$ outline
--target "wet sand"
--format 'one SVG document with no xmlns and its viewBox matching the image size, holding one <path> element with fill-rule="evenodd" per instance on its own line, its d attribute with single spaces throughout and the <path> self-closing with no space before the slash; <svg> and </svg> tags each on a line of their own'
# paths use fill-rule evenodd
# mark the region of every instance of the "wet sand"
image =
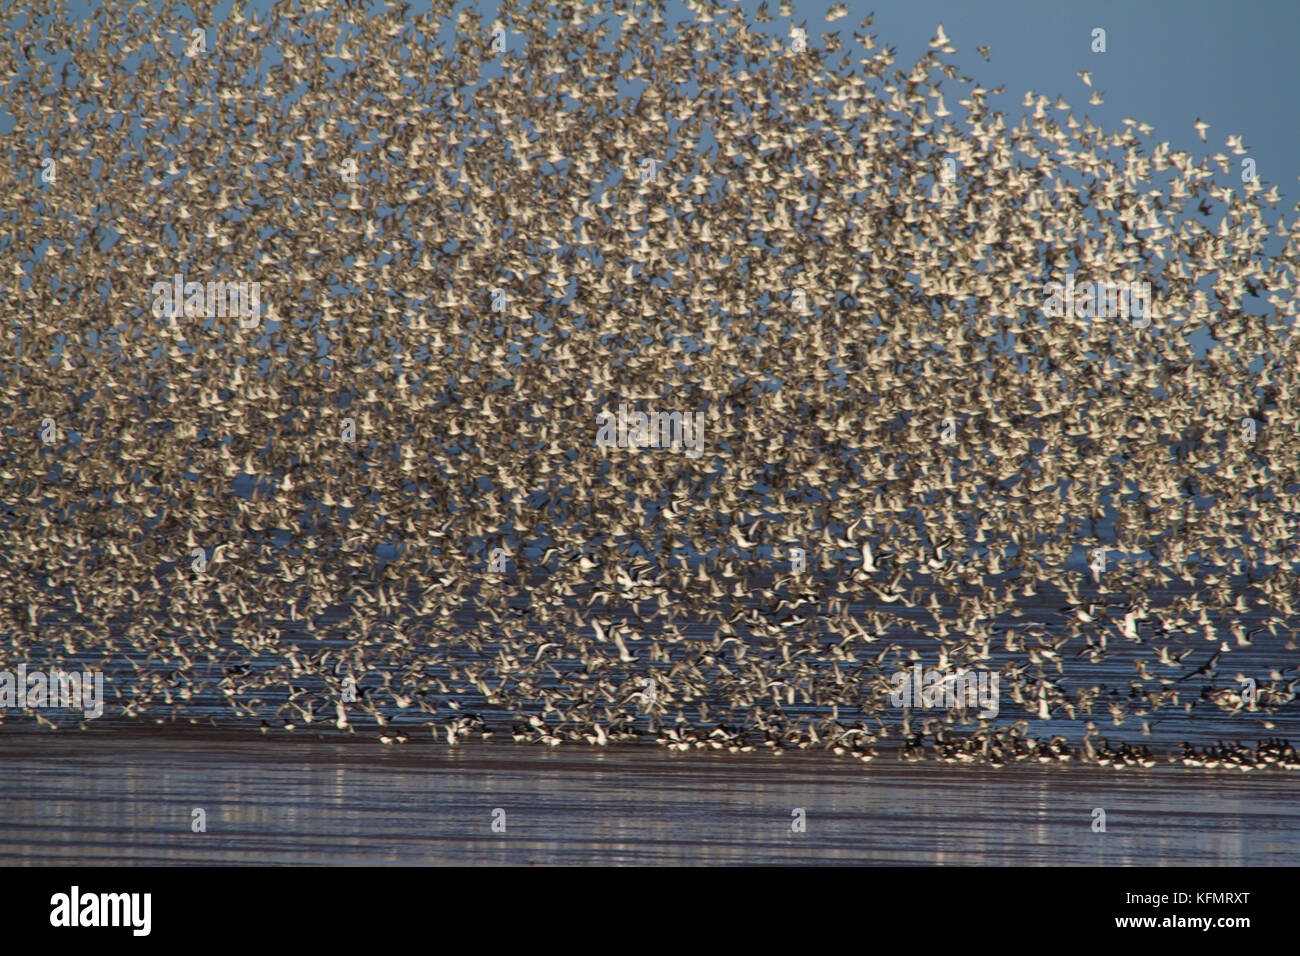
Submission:
<svg viewBox="0 0 1300 956">
<path fill-rule="evenodd" d="M 553 751 L 486 741 L 450 748 L 428 740 L 385 749 L 368 740 L 290 740 L 161 728 L 151 731 L 71 733 L 6 730 L 0 736 L 0 864 L 311 864 L 676 864 L 1219 865 L 1290 865 L 1300 847 L 1300 782 L 1294 774 L 1191 771 L 1170 766 L 1146 771 L 1117 771 L 1073 765 L 1016 765 L 1000 769 L 900 763 L 891 754 L 866 765 L 811 753 L 759 754 L 670 753 L 647 745 L 600 750 L 566 746 Z M 206 810 L 207 832 L 192 832 L 194 808 Z M 792 833 L 793 810 L 806 811 L 806 833 Z M 1092 830 L 1096 808 L 1106 812 L 1106 832 Z M 504 810 L 505 833 L 492 831 L 495 809 Z"/>
</svg>

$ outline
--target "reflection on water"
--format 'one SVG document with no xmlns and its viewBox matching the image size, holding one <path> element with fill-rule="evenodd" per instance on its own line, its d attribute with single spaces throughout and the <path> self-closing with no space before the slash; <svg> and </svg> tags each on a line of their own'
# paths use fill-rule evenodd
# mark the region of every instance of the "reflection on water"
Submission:
<svg viewBox="0 0 1300 956">
<path fill-rule="evenodd" d="M 1000 769 L 900 763 L 885 757 L 868 766 L 814 754 L 671 754 L 656 748 L 543 750 L 478 742 L 452 749 L 429 742 L 385 749 L 368 742 L 290 741 L 196 733 L 69 734 L 9 732 L 0 737 L 0 752 L 6 771 L 0 784 L 0 863 L 523 864 L 813 863 L 952 864 L 1290 864 L 1300 843 L 1300 784 L 1293 775 L 1155 770 L 1130 776 L 1093 767 L 1019 765 Z M 206 810 L 207 832 L 191 832 L 194 808 Z M 806 811 L 807 832 L 791 832 L 796 807 Z M 1106 811 L 1106 833 L 1092 831 L 1095 808 Z M 504 809 L 505 833 L 492 831 L 493 810 Z"/>
</svg>

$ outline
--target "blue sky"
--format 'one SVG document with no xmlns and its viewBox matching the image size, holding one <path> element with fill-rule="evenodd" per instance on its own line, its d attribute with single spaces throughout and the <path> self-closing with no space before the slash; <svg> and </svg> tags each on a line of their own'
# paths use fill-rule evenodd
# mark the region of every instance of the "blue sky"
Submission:
<svg viewBox="0 0 1300 956">
<path fill-rule="evenodd" d="M 849 16 L 826 26 L 823 4 L 795 0 L 795 17 L 822 25 L 818 32 L 840 26 L 846 40 L 866 12 L 876 11 L 874 30 L 881 41 L 897 45 L 899 63 L 910 63 L 922 55 L 939 21 L 958 52 L 949 57 L 987 88 L 1005 84 L 1006 95 L 989 103 L 1016 116 L 1026 89 L 1053 98 L 1061 94 L 1073 109 L 1113 128 L 1126 116 L 1154 126 L 1153 138 L 1199 155 L 1223 151 L 1227 135 L 1241 135 L 1249 156 L 1255 158 L 1262 186 L 1277 183 L 1288 210 L 1300 195 L 1300 127 L 1288 101 L 1300 87 L 1300 61 L 1294 47 L 1300 36 L 1300 4 L 1292 2 L 1244 2 L 1096 0 L 1083 4 L 1044 0 L 978 2 L 914 0 L 902 5 L 849 2 Z M 1094 87 L 1107 92 L 1102 107 L 1088 106 L 1089 91 L 1076 73 L 1090 70 Z M 1091 53 L 1091 33 L 1096 26 L 1106 29 L 1107 53 Z M 1203 145 L 1192 127 L 1198 117 L 1212 126 Z M 991 62 L 985 63 L 975 47 L 991 47 Z"/>
<path fill-rule="evenodd" d="M 1153 139 L 1198 155 L 1230 152 L 1223 143 L 1228 135 L 1240 135 L 1264 187 L 1277 183 L 1287 212 L 1300 196 L 1300 128 L 1285 99 L 1300 86 L 1300 61 L 1293 48 L 1300 35 L 1300 2 L 1249 0 L 1228 5 L 1207 0 L 1160 1 L 1098 0 L 1085 4 L 1023 0 L 914 0 L 892 6 L 879 0 L 852 0 L 847 16 L 828 24 L 824 18 L 831 2 L 792 0 L 793 17 L 780 17 L 780 0 L 768 0 L 769 24 L 753 23 L 759 0 L 726 4 L 746 10 L 753 29 L 785 36 L 790 25 L 806 21 L 811 43 L 820 46 L 819 33 L 838 31 L 847 52 L 860 56 L 852 36 L 865 14 L 874 11 L 876 42 L 897 47 L 896 67 L 905 69 L 924 53 L 939 21 L 958 52 L 945 57 L 988 89 L 1004 85 L 1006 92 L 989 103 L 1012 119 L 1019 117 L 1026 89 L 1055 100 L 1059 93 L 1075 111 L 1112 130 L 1127 116 L 1154 127 Z M 1090 70 L 1094 87 L 1106 93 L 1103 106 L 1089 106 L 1090 91 L 1076 73 Z M 667 0 L 669 21 L 694 16 L 679 0 Z M 604 18 L 616 37 L 619 4 L 606 0 Z M 480 10 L 485 25 L 492 23 L 498 3 L 462 4 Z M 1106 30 L 1106 53 L 1092 52 L 1092 30 Z M 1202 145 L 1192 125 L 1198 118 L 1212 125 Z M 232 4 L 227 0 L 214 8 L 213 21 L 226 20 Z M 493 79 L 500 69 L 492 62 L 484 64 L 483 81 Z M 11 131 L 14 119 L 0 112 L 0 134 Z M 412 0 L 411 13 L 427 11 L 429 0 Z M 90 7 L 76 0 L 67 6 L 74 15 Z M 985 62 L 975 48 L 991 47 L 991 62 Z M 185 23 L 159 24 L 183 35 Z M 455 27 L 448 23 L 439 38 L 448 41 Z M 256 0 L 248 7 L 266 11 L 267 0 Z M 622 93 L 636 93 L 640 85 L 625 84 Z M 832 54 L 827 61 L 836 65 L 843 54 Z M 5 15 L 6 33 L 16 25 Z M 522 38 L 510 37 L 515 51 Z"/>
<path fill-rule="evenodd" d="M 905 67 L 923 54 L 940 20 L 958 53 L 949 57 L 986 87 L 1007 87 L 996 107 L 1016 116 L 1026 89 L 1054 98 L 1061 93 L 1072 107 L 1112 127 L 1127 116 L 1154 126 L 1156 142 L 1168 140 L 1174 148 L 1220 150 L 1228 134 L 1241 134 L 1264 184 L 1277 183 L 1289 204 L 1295 202 L 1300 171 L 1300 129 L 1286 99 L 1300 87 L 1300 60 L 1293 49 L 1300 36 L 1300 4 L 1287 0 L 1243 0 L 1229 4 L 1207 0 L 1093 0 L 1086 4 L 1041 0 L 914 0 L 892 5 L 880 0 L 852 0 L 847 16 L 828 25 L 823 18 L 831 2 L 794 0 L 792 23 L 806 21 L 813 41 L 819 33 L 838 30 L 848 50 L 853 48 L 852 35 L 864 15 L 874 10 L 876 39 L 898 47 L 898 65 Z M 1089 69 L 1096 87 L 1107 92 L 1103 107 L 1088 106 L 1089 91 L 1075 73 Z M 786 33 L 777 0 L 768 0 L 774 23 L 754 25 L 755 29 Z M 1091 52 L 1091 31 L 1098 26 L 1107 30 L 1107 52 Z M 1212 125 L 1203 148 L 1191 125 L 1198 117 Z M 692 15 L 683 4 L 668 0 L 669 19 Z M 475 5 L 489 24 L 497 3 Z M 216 6 L 213 20 L 224 20 L 231 6 L 227 1 Z M 759 0 L 743 0 L 735 5 L 754 15 Z M 975 47 L 988 45 L 993 53 L 986 64 Z M 0 133 L 12 129 L 12 118 L 0 116 Z M 412 12 L 427 10 L 428 2 L 413 0 Z M 75 1 L 67 7 L 75 13 L 89 6 Z M 266 10 L 265 0 L 249 6 Z"/>
<path fill-rule="evenodd" d="M 1010 0 L 976 3 L 965 0 L 913 0 L 892 7 L 874 0 L 849 1 L 847 15 L 830 24 L 824 19 L 831 0 L 792 0 L 792 17 L 780 16 L 780 0 L 767 0 L 771 23 L 753 21 L 760 0 L 741 0 L 724 6 L 746 10 L 752 29 L 786 37 L 791 25 L 806 22 L 811 44 L 820 46 L 820 34 L 835 31 L 854 60 L 862 55 L 853 37 L 866 13 L 875 12 L 872 32 L 878 44 L 897 47 L 895 67 L 905 70 L 925 52 L 939 22 L 958 52 L 943 56 L 986 88 L 1006 88 L 989 102 L 1014 124 L 1025 111 L 1022 102 L 1027 89 L 1054 101 L 1061 94 L 1077 114 L 1114 131 L 1126 116 L 1154 127 L 1150 146 L 1165 141 L 1198 157 L 1221 152 L 1231 157 L 1234 170 L 1216 177 L 1230 187 L 1239 185 L 1240 161 L 1224 143 L 1228 135 L 1240 135 L 1265 189 L 1276 183 L 1283 199 L 1277 212 L 1291 219 L 1293 205 L 1300 196 L 1300 126 L 1282 103 L 1285 94 L 1300 87 L 1300 65 L 1291 46 L 1300 35 L 1300 3 L 1253 0 L 1228 6 L 1209 2 L 1141 2 L 1105 0 L 1083 4 Z M 11 161 L 29 160 L 32 178 L 40 176 L 36 156 L 57 152 L 57 144 L 36 144 L 10 153 Z M 177 54 L 184 45 L 190 24 L 171 21 L 157 24 L 161 34 L 172 33 Z M 620 3 L 603 0 L 612 40 L 618 33 Z M 1078 76 L 1080 70 L 1090 71 L 1094 89 L 1106 92 L 1103 106 L 1088 103 L 1091 91 Z M 695 16 L 682 2 L 667 0 L 666 15 L 670 21 Z M 483 63 L 480 84 L 496 81 L 502 72 L 499 59 Z M 461 4 L 479 10 L 485 27 L 493 22 L 499 3 Z M 1092 52 L 1094 29 L 1106 30 L 1106 52 Z M 218 23 L 229 17 L 230 1 L 215 6 L 211 20 Z M 1210 124 L 1206 143 L 1201 143 L 1192 125 L 1198 118 Z M 438 35 L 445 48 L 452 42 L 454 16 Z M 635 96 L 645 84 L 639 81 L 622 83 L 620 93 Z M 523 37 L 513 33 L 507 38 L 512 53 L 520 53 Z M 429 0 L 411 0 L 412 15 L 429 9 Z M 12 129 L 12 119 L 0 113 L 0 133 Z M 826 57 L 831 68 L 837 70 L 842 52 Z M 75 15 L 90 8 L 76 1 L 68 7 Z M 977 52 L 979 45 L 991 48 L 990 63 Z M 257 0 L 248 6 L 265 12 L 268 0 Z M 945 80 L 945 90 L 960 90 L 956 82 Z M 262 66 L 280 62 L 272 52 Z"/>
</svg>

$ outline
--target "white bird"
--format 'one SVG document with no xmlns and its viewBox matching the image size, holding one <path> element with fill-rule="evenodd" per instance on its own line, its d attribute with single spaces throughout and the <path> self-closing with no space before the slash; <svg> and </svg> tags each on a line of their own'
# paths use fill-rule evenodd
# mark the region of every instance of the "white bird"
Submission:
<svg viewBox="0 0 1300 956">
<path fill-rule="evenodd" d="M 879 568 L 875 561 L 871 545 L 869 541 L 863 543 L 861 550 L 862 564 L 862 570 L 871 573 L 877 572 Z"/>
</svg>

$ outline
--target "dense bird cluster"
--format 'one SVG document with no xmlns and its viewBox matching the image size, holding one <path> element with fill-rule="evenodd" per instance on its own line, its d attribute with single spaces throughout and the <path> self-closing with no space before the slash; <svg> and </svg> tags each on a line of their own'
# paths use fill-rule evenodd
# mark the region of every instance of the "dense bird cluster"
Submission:
<svg viewBox="0 0 1300 956">
<path fill-rule="evenodd" d="M 1176 149 L 1134 119 L 1112 127 L 1032 91 L 1008 110 L 953 64 L 942 26 L 922 59 L 903 69 L 863 22 L 846 37 L 729 4 L 581 3 L 504 2 L 496 22 L 442 0 L 428 10 L 303 0 L 211 18 L 212 5 L 100 3 L 81 21 L 53 2 L 17 2 L 0 53 L 0 108 L 14 125 L 3 144 L 0 442 L 0 664 L 102 666 L 115 719 L 248 722 L 266 732 L 360 730 L 388 742 L 494 736 L 551 744 L 656 740 L 677 750 L 823 748 L 869 761 L 880 748 L 958 762 L 1068 759 L 1067 734 L 1088 725 L 1079 758 L 1147 764 L 1145 744 L 1091 744 L 1098 720 L 1131 735 L 1270 736 L 1294 713 L 1298 463 L 1295 275 L 1300 231 L 1265 176 L 1239 176 L 1240 138 L 1208 157 Z M 917 662 L 942 674 L 997 673 L 1002 710 L 894 704 L 891 678 Z M 641 412 L 700 421 L 698 456 L 636 430 Z M 1269 766 L 1296 766 L 1289 744 L 1255 750 Z M 1147 284 L 1143 307 L 1104 291 Z M 619 415 L 618 442 L 596 440 Z"/>
</svg>

